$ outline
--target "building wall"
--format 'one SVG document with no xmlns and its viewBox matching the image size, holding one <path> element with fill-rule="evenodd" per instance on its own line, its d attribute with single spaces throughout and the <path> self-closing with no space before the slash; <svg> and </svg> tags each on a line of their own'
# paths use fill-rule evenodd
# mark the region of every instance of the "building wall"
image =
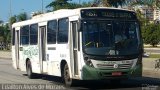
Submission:
<svg viewBox="0 0 160 90">
<path fill-rule="evenodd" d="M 154 11 L 154 20 L 158 19 L 160 16 L 160 10 L 156 9 Z"/>
<path fill-rule="evenodd" d="M 147 18 L 151 21 L 153 21 L 159 18 L 160 16 L 160 10 L 155 8 L 143 7 L 141 7 L 139 8 L 146 18 Z"/>
</svg>

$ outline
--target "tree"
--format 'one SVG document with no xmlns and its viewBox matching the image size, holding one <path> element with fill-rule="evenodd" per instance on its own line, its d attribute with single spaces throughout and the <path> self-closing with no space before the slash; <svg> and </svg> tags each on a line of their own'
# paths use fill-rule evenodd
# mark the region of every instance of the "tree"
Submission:
<svg viewBox="0 0 160 90">
<path fill-rule="evenodd" d="M 11 37 L 11 33 L 9 29 L 9 24 L 2 24 L 4 25 L 0 26 L 0 42 L 2 42 L 5 47 L 3 47 L 3 49 L 9 49 L 8 44 L 10 43 Z M 2 49 L 2 47 L 0 48 Z"/>
<path fill-rule="evenodd" d="M 0 20 L 0 24 L 4 23 L 2 22 L 4 21 Z"/>
<path fill-rule="evenodd" d="M 10 17 L 9 21 L 10 25 L 11 25 L 16 22 L 17 22 L 17 16 L 15 15 L 11 17 Z"/>
<path fill-rule="evenodd" d="M 4 41 L 3 40 L 3 28 L 4 27 L 0 26 L 0 42 Z"/>
<path fill-rule="evenodd" d="M 8 46 L 11 41 L 11 31 L 9 27 L 9 24 L 8 23 L 4 25 L 3 28 L 3 37 L 2 35 L 3 38 L 3 42 L 5 47 L 3 48 L 9 50 L 9 46 Z"/>
<path fill-rule="evenodd" d="M 95 4 L 97 4 L 97 6 L 112 7 L 110 6 L 116 7 L 125 5 L 127 0 L 95 0 Z"/>
<path fill-rule="evenodd" d="M 160 0 L 134 0 L 131 2 L 130 3 L 131 6 L 142 5 L 147 6 L 154 9 L 156 6 L 156 8 L 160 8 Z"/>
<path fill-rule="evenodd" d="M 152 23 L 150 24 L 146 25 L 148 26 L 142 27 L 142 35 L 144 42 L 144 43 L 152 45 L 154 48 L 160 41 L 160 24 L 156 24 Z"/>
<path fill-rule="evenodd" d="M 53 11 L 56 10 L 61 9 L 70 8 L 68 7 L 69 5 L 68 1 L 70 0 L 56 0 L 52 2 L 48 5 L 45 7 L 52 7 Z"/>
<path fill-rule="evenodd" d="M 145 17 L 143 13 L 138 9 L 134 12 L 136 12 L 138 20 L 140 21 L 140 25 L 143 27 L 144 26 L 145 27 L 149 22 L 150 21 L 146 18 Z"/>
<path fill-rule="evenodd" d="M 36 11 L 38 12 L 33 12 L 31 16 L 33 17 L 39 15 L 43 13 L 40 11 Z M 51 11 L 46 11 L 49 12 Z"/>
<path fill-rule="evenodd" d="M 25 12 L 23 13 L 21 13 L 17 15 L 15 15 L 11 17 L 10 16 L 9 22 L 11 26 L 13 23 L 23 21 L 28 19 L 27 13 Z"/>
<path fill-rule="evenodd" d="M 6 43 L 10 42 L 11 37 L 10 33 L 11 35 L 9 28 L 9 24 L 7 24 L 3 26 L 3 34 L 4 42 Z"/>
<path fill-rule="evenodd" d="M 27 20 L 27 15 L 24 11 L 24 13 L 19 13 L 21 14 L 17 15 L 17 21 L 22 21 Z"/>
<path fill-rule="evenodd" d="M 91 4 L 89 1 L 88 3 L 84 2 L 81 4 L 73 3 L 69 3 L 69 0 L 56 0 L 52 2 L 48 5 L 45 7 L 50 8 L 51 7 L 53 11 L 60 9 L 73 9 L 82 7 L 86 7 L 91 6 Z"/>
</svg>

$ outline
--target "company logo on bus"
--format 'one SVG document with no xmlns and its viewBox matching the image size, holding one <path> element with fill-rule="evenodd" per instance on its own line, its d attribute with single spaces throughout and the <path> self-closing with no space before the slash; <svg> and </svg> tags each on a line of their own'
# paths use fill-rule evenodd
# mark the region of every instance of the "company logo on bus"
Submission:
<svg viewBox="0 0 160 90">
<path fill-rule="evenodd" d="M 113 68 L 114 67 L 116 69 L 120 66 L 118 64 L 114 64 Z"/>
</svg>

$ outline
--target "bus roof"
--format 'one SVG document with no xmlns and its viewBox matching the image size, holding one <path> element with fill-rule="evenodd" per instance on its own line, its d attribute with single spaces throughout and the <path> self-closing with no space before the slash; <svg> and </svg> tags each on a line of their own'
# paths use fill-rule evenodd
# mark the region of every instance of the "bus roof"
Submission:
<svg viewBox="0 0 160 90">
<path fill-rule="evenodd" d="M 80 11 L 86 9 L 110 9 L 121 10 L 126 11 L 133 12 L 135 11 L 124 9 L 119 8 L 107 7 L 85 7 L 87 8 L 83 8 L 71 9 L 62 9 L 55 11 L 51 12 L 38 15 L 32 17 L 31 19 L 19 22 L 14 23 L 12 26 L 13 27 L 18 27 L 22 26 L 36 23 L 41 22 L 45 22 L 45 21 L 54 19 L 67 17 L 76 15 L 80 15 Z"/>
<path fill-rule="evenodd" d="M 110 9 L 121 10 L 134 12 L 135 11 L 131 10 L 120 8 L 108 7 L 87 7 L 85 8 L 77 8 L 77 10 L 88 9 Z"/>
</svg>

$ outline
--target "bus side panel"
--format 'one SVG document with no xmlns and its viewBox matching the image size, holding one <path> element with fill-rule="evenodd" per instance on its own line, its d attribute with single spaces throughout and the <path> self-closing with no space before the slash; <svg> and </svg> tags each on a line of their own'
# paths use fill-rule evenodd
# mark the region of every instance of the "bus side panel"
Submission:
<svg viewBox="0 0 160 90">
<path fill-rule="evenodd" d="M 23 47 L 20 46 L 19 55 L 19 66 L 21 71 L 26 71 L 26 67 L 24 58 L 23 57 L 23 49 L 22 51 Z"/>
<path fill-rule="evenodd" d="M 39 50 L 37 45 L 32 45 L 28 46 L 23 46 L 23 50 L 21 54 L 22 54 L 23 57 L 20 58 L 24 61 L 22 62 L 23 64 L 23 69 L 27 68 L 26 67 L 26 61 L 28 58 L 31 62 L 32 68 L 32 72 L 36 73 L 40 73 L 40 67 L 39 54 Z"/>
<path fill-rule="evenodd" d="M 51 44 L 53 45 L 47 45 L 47 52 L 46 50 L 47 56 L 48 66 L 47 67 L 48 73 L 49 75 L 60 76 L 61 74 L 60 75 L 60 70 L 58 58 L 57 49 L 57 45 L 55 44 Z"/>
<path fill-rule="evenodd" d="M 48 68 L 48 74 L 51 75 L 57 76 L 61 76 L 61 62 L 62 60 L 66 61 L 68 65 L 70 70 L 71 70 L 70 67 L 69 52 L 69 48 L 67 44 L 59 44 L 57 45 L 56 46 L 56 51 L 58 52 L 53 53 L 53 51 L 49 51 L 49 49 L 47 52 L 49 57 Z"/>
<path fill-rule="evenodd" d="M 16 58 L 15 55 L 16 57 L 15 52 L 15 46 L 12 46 L 12 66 L 16 69 L 17 69 L 16 62 Z"/>
<path fill-rule="evenodd" d="M 58 47 L 57 47 L 59 52 L 58 53 L 59 57 L 58 57 L 60 64 L 59 62 L 60 66 L 59 64 L 60 67 L 61 63 L 62 60 L 66 61 L 66 62 L 68 65 L 69 70 L 70 74 L 71 79 L 72 78 L 72 74 L 71 69 L 72 71 L 71 66 L 70 53 L 69 48 L 69 44 L 59 44 Z M 63 68 L 62 67 L 62 69 L 63 69 Z"/>
</svg>

